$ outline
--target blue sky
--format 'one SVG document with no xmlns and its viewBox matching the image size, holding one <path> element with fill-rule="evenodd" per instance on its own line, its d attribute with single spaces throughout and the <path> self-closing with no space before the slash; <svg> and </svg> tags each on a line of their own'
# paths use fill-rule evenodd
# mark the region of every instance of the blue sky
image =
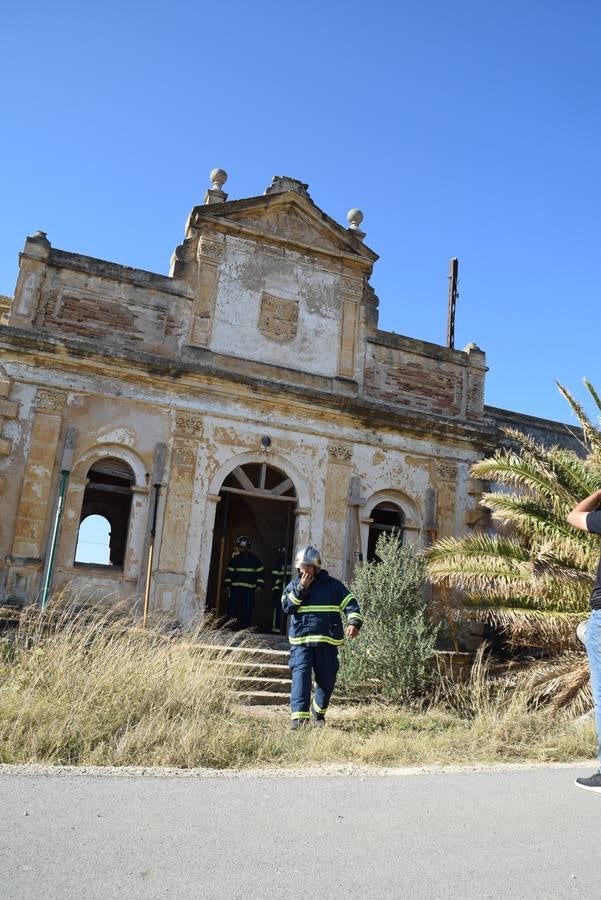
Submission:
<svg viewBox="0 0 601 900">
<path fill-rule="evenodd" d="M 2 13 L 0 184 L 0 293 L 12 294 L 24 236 L 45 229 L 53 246 L 164 273 L 191 207 L 202 200 L 212 166 L 227 168 L 230 199 L 261 194 L 276 173 L 307 181 L 314 201 L 343 225 L 349 207 L 362 208 L 368 244 L 380 255 L 372 280 L 380 299 L 380 327 L 437 343 L 445 340 L 448 262 L 453 255 L 461 261 L 455 346 L 474 341 L 487 352 L 487 403 L 569 422 L 571 413 L 553 385 L 556 378 L 581 396 L 583 375 L 601 387 L 599 358 L 601 6 L 592 0 L 552 0 L 361 2 L 171 2 L 9 4 Z"/>
</svg>

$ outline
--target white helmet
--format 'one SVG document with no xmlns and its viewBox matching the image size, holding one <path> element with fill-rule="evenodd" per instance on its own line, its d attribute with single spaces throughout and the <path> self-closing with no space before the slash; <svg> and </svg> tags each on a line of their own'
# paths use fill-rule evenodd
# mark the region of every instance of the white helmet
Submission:
<svg viewBox="0 0 601 900">
<path fill-rule="evenodd" d="M 320 552 L 314 547 L 310 545 L 298 550 L 295 559 L 295 568 L 299 569 L 301 565 L 307 565 L 314 566 L 318 571 L 321 567 L 322 563 Z"/>
</svg>

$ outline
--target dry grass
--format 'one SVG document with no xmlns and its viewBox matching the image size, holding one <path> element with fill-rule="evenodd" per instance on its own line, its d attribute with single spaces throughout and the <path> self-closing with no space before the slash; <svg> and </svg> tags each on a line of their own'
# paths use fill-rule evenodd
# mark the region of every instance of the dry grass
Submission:
<svg viewBox="0 0 601 900">
<path fill-rule="evenodd" d="M 142 631 L 125 620 L 88 609 L 66 615 L 51 609 L 47 614 L 33 613 L 13 644 L 3 643 L 0 659 L 0 763 L 94 764 L 233 768 L 264 765 L 293 766 L 344 762 L 394 766 L 512 761 L 564 761 L 592 758 L 596 750 L 593 723 L 578 724 L 543 709 L 531 711 L 525 693 L 508 683 L 492 684 L 482 660 L 478 660 L 469 682 L 461 686 L 442 685 L 437 700 L 424 710 L 369 706 L 333 709 L 325 729 L 306 729 L 290 734 L 285 710 L 262 716 L 236 706 L 227 689 L 223 652 L 198 648 L 189 635 L 168 640 L 158 631 Z"/>
</svg>

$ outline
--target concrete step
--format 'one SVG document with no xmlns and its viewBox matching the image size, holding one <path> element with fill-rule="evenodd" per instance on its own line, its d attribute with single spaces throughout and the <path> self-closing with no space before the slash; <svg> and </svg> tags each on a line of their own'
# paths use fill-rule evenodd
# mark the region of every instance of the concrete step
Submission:
<svg viewBox="0 0 601 900">
<path fill-rule="evenodd" d="M 231 685 L 238 692 L 274 692 L 284 694 L 289 698 L 291 683 L 290 679 L 264 677 L 242 674 L 240 675 L 228 675 L 227 677 Z"/>
<path fill-rule="evenodd" d="M 220 642 L 202 641 L 194 646 L 206 652 L 213 653 L 219 658 L 219 664 L 225 668 L 224 676 L 229 683 L 232 695 L 239 704 L 246 705 L 288 705 L 290 701 L 291 673 L 288 665 L 289 649 L 274 649 L 270 646 L 262 646 L 250 645 L 247 641 L 238 646 L 223 642 L 222 637 Z"/>
<path fill-rule="evenodd" d="M 221 663 L 228 673 L 230 670 L 234 676 L 243 674 L 252 677 L 260 677 L 273 678 L 290 681 L 291 679 L 291 670 L 287 664 L 277 664 L 248 661 L 230 661 L 226 659 Z"/>
<path fill-rule="evenodd" d="M 232 631 L 226 627 L 219 629 L 206 629 L 199 635 L 198 639 L 201 643 L 232 646 L 242 646 L 250 648 L 280 650 L 286 652 L 290 649 L 287 635 L 275 634 L 262 634 L 249 629 L 238 631 Z"/>
<path fill-rule="evenodd" d="M 233 646 L 226 644 L 217 644 L 200 642 L 191 646 L 215 653 L 216 655 L 225 657 L 229 661 L 237 661 L 242 664 L 251 663 L 260 663 L 285 665 L 289 657 L 289 650 L 275 650 L 267 648 L 262 648 L 243 646 Z"/>
<path fill-rule="evenodd" d="M 247 705 L 282 705 L 287 706 L 290 701 L 290 697 L 289 693 L 276 692 L 270 691 L 241 691 L 235 693 L 235 697 L 240 704 Z"/>
</svg>

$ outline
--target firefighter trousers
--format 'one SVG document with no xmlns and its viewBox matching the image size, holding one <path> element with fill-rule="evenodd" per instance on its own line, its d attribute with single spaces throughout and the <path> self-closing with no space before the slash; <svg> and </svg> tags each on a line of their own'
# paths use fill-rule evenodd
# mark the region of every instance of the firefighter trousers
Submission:
<svg viewBox="0 0 601 900">
<path fill-rule="evenodd" d="M 325 643 L 294 645 L 291 649 L 289 665 L 292 671 L 291 702 L 291 711 L 292 719 L 309 719 L 310 715 L 321 719 L 327 710 L 334 687 L 339 666 L 338 647 Z M 315 691 L 312 703 L 311 698 L 312 676 L 313 672 L 315 677 Z"/>
<path fill-rule="evenodd" d="M 228 607 L 228 616 L 237 618 L 239 628 L 247 628 L 251 625 L 255 599 L 255 589 L 236 586 L 231 588 Z"/>
<path fill-rule="evenodd" d="M 272 631 L 275 633 L 280 633 L 283 613 L 281 603 L 282 590 L 280 589 L 272 591 Z"/>
</svg>

